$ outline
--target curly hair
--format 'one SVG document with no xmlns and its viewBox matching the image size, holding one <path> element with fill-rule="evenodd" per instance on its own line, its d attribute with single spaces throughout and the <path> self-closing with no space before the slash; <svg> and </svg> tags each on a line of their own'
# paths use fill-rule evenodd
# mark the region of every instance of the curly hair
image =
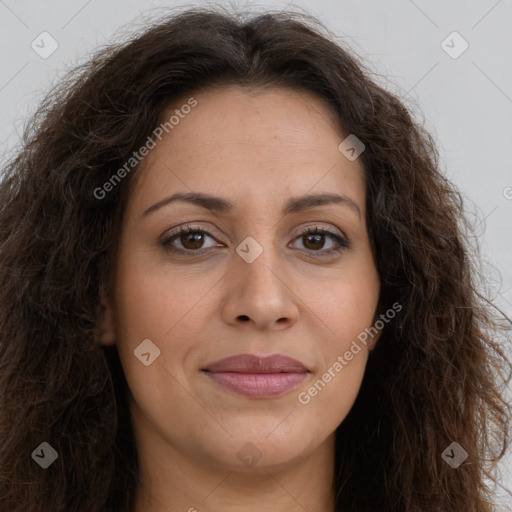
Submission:
<svg viewBox="0 0 512 512">
<path fill-rule="evenodd" d="M 469 244 L 469 222 L 465 216 L 462 195 L 440 170 L 435 140 L 411 115 L 401 99 L 377 84 L 364 64 L 313 17 L 295 12 L 260 13 L 248 18 L 219 9 L 195 8 L 165 16 L 128 40 L 111 44 L 71 71 L 42 102 L 25 129 L 21 148 L 4 164 L 0 192 L 0 505 L 2 512 L 71 511 L 132 511 L 139 468 L 127 400 L 128 390 L 116 347 L 100 345 L 98 327 L 101 290 L 111 290 L 117 239 L 130 184 L 137 173 L 137 167 L 100 200 L 96 193 L 149 137 L 167 105 L 181 97 L 212 86 L 235 85 L 252 89 L 278 85 L 312 93 L 327 104 L 347 132 L 356 135 L 366 147 L 361 156 L 366 180 L 367 223 L 381 284 L 379 312 L 396 302 L 405 306 L 399 318 L 387 324 L 375 350 L 371 352 L 358 398 L 336 432 L 335 484 L 336 510 L 406 512 L 488 512 L 494 509 L 490 481 L 497 482 L 494 470 L 508 448 L 511 410 L 504 398 L 502 386 L 510 380 L 510 364 L 501 345 L 509 336 L 506 323 L 480 291 L 477 250 Z M 43 472 L 30 455 L 45 441 L 59 454 L 55 462 Z M 467 460 L 455 470 L 442 459 L 442 452 L 455 441 L 469 454 Z"/>
</svg>

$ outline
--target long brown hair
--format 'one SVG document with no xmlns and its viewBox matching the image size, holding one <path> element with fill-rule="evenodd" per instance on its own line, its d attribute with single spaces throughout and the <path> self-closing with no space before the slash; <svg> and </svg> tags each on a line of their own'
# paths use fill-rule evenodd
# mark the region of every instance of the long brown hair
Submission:
<svg viewBox="0 0 512 512">
<path fill-rule="evenodd" d="M 491 511 L 492 491 L 487 482 L 508 445 L 511 411 L 502 394 L 502 382 L 510 380 L 510 363 L 499 346 L 507 335 L 506 326 L 480 291 L 476 248 L 469 245 L 470 233 L 461 195 L 440 171 L 434 138 L 413 119 L 403 102 L 373 81 L 364 65 L 311 16 L 291 12 L 258 14 L 247 19 L 220 9 L 196 9 L 169 15 L 128 40 L 99 51 L 87 63 L 72 71 L 40 106 L 25 131 L 22 147 L 4 168 L 0 189 L 0 507 L 2 512 L 57 511 L 90 512 L 132 510 L 139 469 L 126 398 L 127 387 L 115 347 L 101 347 L 97 330 L 100 290 L 110 288 L 117 236 L 129 185 L 137 171 L 136 167 L 101 199 L 95 194 L 151 135 L 168 103 L 202 88 L 231 84 L 255 88 L 276 85 L 309 91 L 328 104 L 348 133 L 354 134 L 366 145 L 362 158 L 367 188 L 367 224 L 375 252 L 381 284 L 379 311 L 383 312 L 396 302 L 404 308 L 387 326 L 369 359 L 360 392 L 352 410 L 336 431 L 336 510 L 360 512 Z M 39 466 L 33 453 L 45 441 L 59 456 L 46 470 Z M 455 441 L 469 456 L 456 470 L 441 455 Z"/>
</svg>

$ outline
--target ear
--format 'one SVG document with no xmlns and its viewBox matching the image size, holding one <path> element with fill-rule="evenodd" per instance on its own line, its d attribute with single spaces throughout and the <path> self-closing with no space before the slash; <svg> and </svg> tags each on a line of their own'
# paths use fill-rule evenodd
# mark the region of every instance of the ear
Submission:
<svg viewBox="0 0 512 512">
<path fill-rule="evenodd" d="M 371 338 L 369 340 L 367 344 L 368 351 L 371 352 L 374 350 L 377 343 L 382 334 L 382 330 L 379 330 L 379 332 Z"/>
<path fill-rule="evenodd" d="M 385 329 L 385 322 L 381 320 L 382 315 L 379 316 L 378 311 L 375 315 L 372 326 L 373 328 L 378 330 L 378 332 L 372 336 L 369 337 L 367 345 L 368 351 L 371 352 L 375 349 L 376 345 L 382 334 L 383 329 Z"/>
<path fill-rule="evenodd" d="M 99 334 L 99 338 L 101 345 L 108 346 L 114 345 L 116 341 L 116 335 L 114 317 L 114 311 L 110 301 L 105 292 L 102 289 L 100 300 L 100 308 L 98 326 Z"/>
</svg>

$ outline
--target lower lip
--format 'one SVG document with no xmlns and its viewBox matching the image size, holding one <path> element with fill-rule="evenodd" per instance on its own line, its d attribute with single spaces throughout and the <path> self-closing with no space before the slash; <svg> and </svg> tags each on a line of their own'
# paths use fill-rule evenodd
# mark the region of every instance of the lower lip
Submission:
<svg viewBox="0 0 512 512">
<path fill-rule="evenodd" d="M 309 373 L 281 373 L 259 374 L 249 374 L 229 372 L 210 372 L 206 371 L 205 374 L 216 383 L 223 388 L 244 396 L 256 398 L 269 398 L 281 395 L 291 390 L 300 384 L 306 377 Z"/>
</svg>

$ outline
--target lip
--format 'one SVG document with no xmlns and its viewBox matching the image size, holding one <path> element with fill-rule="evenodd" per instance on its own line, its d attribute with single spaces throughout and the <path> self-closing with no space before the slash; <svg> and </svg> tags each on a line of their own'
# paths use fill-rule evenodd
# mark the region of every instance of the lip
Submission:
<svg viewBox="0 0 512 512">
<path fill-rule="evenodd" d="M 299 385 L 307 376 L 311 372 L 300 361 L 281 354 L 264 357 L 260 357 L 250 354 L 242 354 L 223 359 L 215 362 L 202 369 L 204 374 L 222 388 L 244 396 L 255 398 L 270 398 L 283 395 Z"/>
</svg>

